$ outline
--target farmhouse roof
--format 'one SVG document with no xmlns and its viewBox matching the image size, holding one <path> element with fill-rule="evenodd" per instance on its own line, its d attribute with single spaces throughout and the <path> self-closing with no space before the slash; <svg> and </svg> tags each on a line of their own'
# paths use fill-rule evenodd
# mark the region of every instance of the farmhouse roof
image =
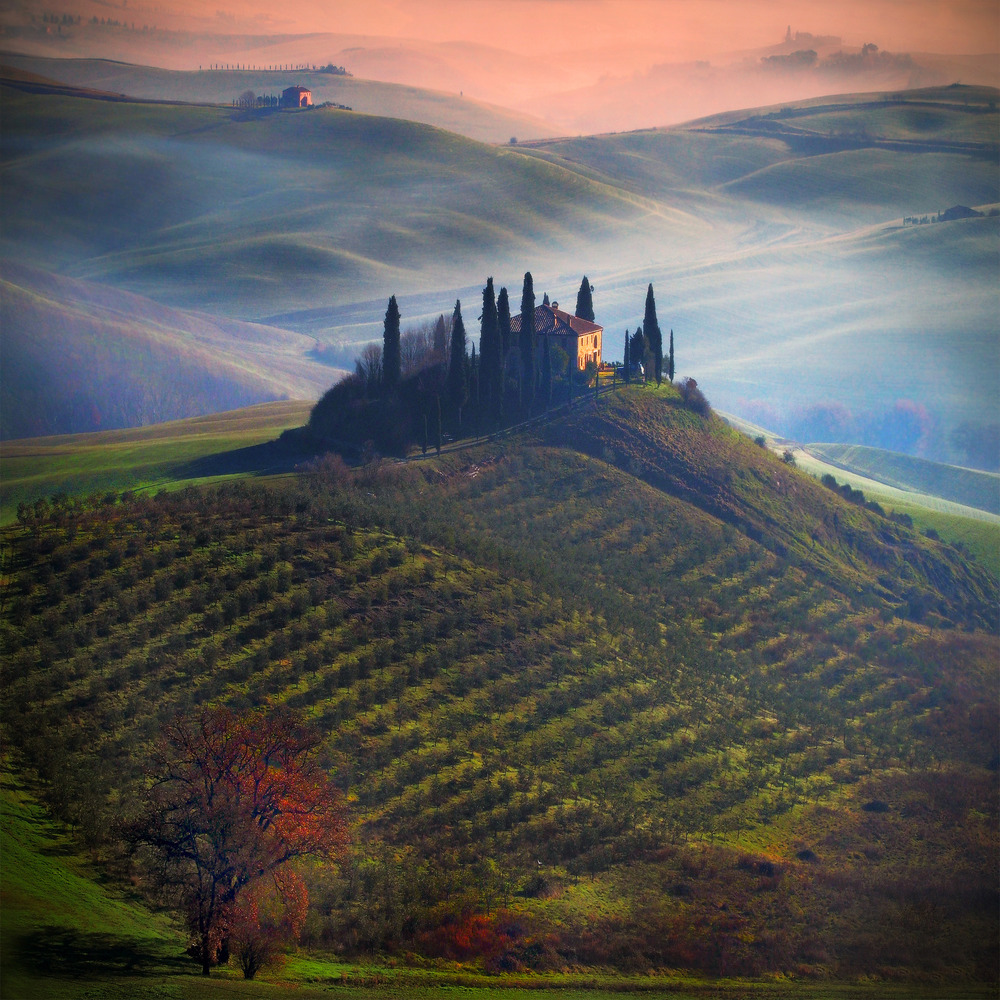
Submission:
<svg viewBox="0 0 1000 1000">
<path fill-rule="evenodd" d="M 311 90 L 308 88 L 300 86 L 293 86 L 286 88 L 283 92 L 283 94 L 288 94 L 292 93 L 303 94 L 307 93 L 311 94 Z"/>
<path fill-rule="evenodd" d="M 578 317 L 558 308 L 558 305 L 543 305 L 536 306 L 534 318 L 535 333 L 542 334 L 573 335 L 577 336 L 597 333 L 603 330 L 600 325 Z M 511 316 L 511 333 L 521 333 L 521 314 L 517 313 Z"/>
</svg>

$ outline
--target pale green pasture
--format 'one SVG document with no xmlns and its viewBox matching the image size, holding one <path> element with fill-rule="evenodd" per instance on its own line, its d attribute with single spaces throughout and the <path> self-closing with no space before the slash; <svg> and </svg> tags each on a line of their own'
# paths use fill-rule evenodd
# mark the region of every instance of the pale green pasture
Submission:
<svg viewBox="0 0 1000 1000">
<path fill-rule="evenodd" d="M 934 529 L 945 542 L 960 543 L 995 576 L 1000 576 L 1000 516 L 928 494 L 900 489 L 825 462 L 801 449 L 794 449 L 797 466 L 818 478 L 826 474 L 834 475 L 838 483 L 848 483 L 852 488 L 862 490 L 866 498 L 877 502 L 888 511 L 909 515 L 917 528 L 923 530 Z"/>
<path fill-rule="evenodd" d="M 106 491 L 171 488 L 206 477 L 184 467 L 189 463 L 275 440 L 283 430 L 305 424 L 312 404 L 300 401 L 283 401 L 261 404 L 244 409 L 139 428 L 4 442 L 0 446 L 0 524 L 12 520 L 21 501 L 29 502 L 60 492 L 83 494 Z"/>
</svg>

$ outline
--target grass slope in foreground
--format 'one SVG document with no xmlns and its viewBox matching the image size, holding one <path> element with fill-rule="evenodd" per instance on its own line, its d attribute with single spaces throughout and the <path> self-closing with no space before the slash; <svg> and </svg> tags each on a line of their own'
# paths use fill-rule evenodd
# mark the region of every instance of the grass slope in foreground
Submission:
<svg viewBox="0 0 1000 1000">
<path fill-rule="evenodd" d="M 20 502 L 30 504 L 58 493 L 74 495 L 141 490 L 172 489 L 205 479 L 289 469 L 295 460 L 269 446 L 282 431 L 302 424 L 312 404 L 298 401 L 278 401 L 232 411 L 159 424 L 149 427 L 3 442 L 0 458 L 3 474 L 0 484 L 0 524 L 10 523 Z"/>
<path fill-rule="evenodd" d="M 516 967 L 682 968 L 719 975 L 869 976 L 908 982 L 995 983 L 996 896 L 988 889 L 997 849 L 996 582 L 953 549 L 846 501 L 713 418 L 691 413 L 667 386 L 632 390 L 582 406 L 541 433 L 402 467 L 371 465 L 353 474 L 332 459 L 277 488 L 249 481 L 93 507 L 65 502 L 38 511 L 5 537 L 14 556 L 5 621 L 4 713 L 12 740 L 45 781 L 47 802 L 97 847 L 140 776 L 150 742 L 166 719 L 206 703 L 287 705 L 317 724 L 338 779 L 353 799 L 354 847 L 340 870 L 309 873 L 314 910 L 305 943 L 321 952 L 406 951 L 483 966 L 503 955 Z M 474 912 L 486 913 L 501 951 L 459 950 L 453 931 Z"/>
<path fill-rule="evenodd" d="M 183 956 L 185 937 L 172 922 L 108 887 L 93 864 L 84 860 L 70 835 L 48 817 L 7 761 L 0 772 L 0 833 L 4 870 L 0 914 L 3 972 L 0 996 L 16 1000 L 75 1000 L 86 992 L 110 1000 L 200 1000 L 217 997 L 248 996 L 260 998 L 285 997 L 292 988 L 301 1000 L 330 996 L 332 985 L 344 1000 L 371 997 L 377 984 L 379 996 L 420 1000 L 440 997 L 442 989 L 461 988 L 464 996 L 486 1000 L 508 1000 L 530 987 L 533 996 L 603 1000 L 639 992 L 646 997 L 662 994 L 676 1000 L 806 997 L 817 1000 L 935 997 L 987 998 L 987 990 L 922 990 L 883 984 L 845 988 L 829 984 L 754 984 L 745 980 L 713 981 L 676 974 L 651 982 L 648 976 L 623 976 L 609 972 L 520 976 L 477 976 L 474 971 L 402 970 L 384 963 L 355 965 L 298 955 L 279 973 L 265 973 L 250 985 L 229 970 L 218 970 L 206 981 Z"/>
<path fill-rule="evenodd" d="M 140 984 L 148 977 L 156 977 L 165 988 L 164 996 L 180 996 L 180 992 L 166 985 L 168 980 L 185 971 L 183 960 L 184 936 L 165 918 L 152 914 L 143 904 L 101 884 L 98 869 L 83 860 L 78 846 L 64 830 L 50 820 L 18 778 L 8 759 L 0 772 L 0 810 L 4 819 L 0 828 L 4 874 L 0 894 L 3 971 L 2 996 L 12 998 L 70 998 L 80 996 L 81 983 L 106 983 L 108 996 L 122 997 L 147 993 Z"/>
</svg>

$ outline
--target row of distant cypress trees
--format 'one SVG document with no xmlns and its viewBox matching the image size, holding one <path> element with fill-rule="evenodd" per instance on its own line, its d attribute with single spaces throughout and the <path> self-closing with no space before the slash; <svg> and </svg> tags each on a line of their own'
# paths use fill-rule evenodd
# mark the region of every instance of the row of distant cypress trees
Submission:
<svg viewBox="0 0 1000 1000">
<path fill-rule="evenodd" d="M 415 442 L 439 448 L 446 429 L 456 435 L 488 433 L 548 409 L 552 403 L 554 382 L 561 379 L 571 399 L 574 380 L 580 378 L 575 361 L 556 349 L 560 371 L 555 371 L 550 337 L 538 338 L 535 328 L 536 300 L 531 272 L 524 273 L 517 338 L 514 334 L 508 290 L 503 286 L 496 294 L 492 277 L 488 278 L 482 292 L 479 353 L 474 344 L 469 352 L 460 299 L 456 301 L 447 345 L 444 315 L 437 320 L 432 339 L 424 339 L 416 352 L 409 342 L 405 365 L 400 311 L 394 294 L 389 300 L 385 315 L 381 352 L 372 344 L 359 360 L 357 374 L 333 387 L 315 407 L 309 426 L 317 435 L 348 443 L 369 439 L 384 450 L 403 451 Z M 643 326 L 626 336 L 624 373 L 628 382 L 632 365 L 642 360 L 660 383 L 663 365 L 662 337 L 657 321 L 652 285 L 648 288 Z M 584 275 L 577 295 L 575 315 L 594 323 L 593 286 Z M 667 374 L 673 380 L 673 335 L 671 330 Z"/>
<path fill-rule="evenodd" d="M 554 377 L 571 378 L 574 359 L 570 359 L 565 373 L 554 374 L 551 347 L 547 337 L 538 345 L 535 327 L 536 300 L 531 272 L 526 272 L 523 281 L 520 309 L 520 332 L 514 344 L 508 289 L 502 286 L 496 294 L 493 278 L 489 277 L 483 290 L 478 356 L 474 344 L 469 354 L 460 300 L 455 301 L 446 373 L 442 392 L 446 421 L 455 432 L 462 432 L 470 417 L 478 428 L 496 428 L 550 406 Z M 396 297 L 391 296 L 385 316 L 383 338 L 381 396 L 390 396 L 396 392 L 401 382 L 401 319 Z M 584 275 L 577 298 L 576 315 L 593 322 L 594 314 L 591 283 Z"/>
</svg>

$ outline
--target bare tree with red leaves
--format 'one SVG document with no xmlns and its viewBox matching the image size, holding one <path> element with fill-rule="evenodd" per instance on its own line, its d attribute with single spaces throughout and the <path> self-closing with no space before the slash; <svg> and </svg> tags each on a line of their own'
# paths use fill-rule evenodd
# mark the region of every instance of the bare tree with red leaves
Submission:
<svg viewBox="0 0 1000 1000">
<path fill-rule="evenodd" d="M 136 843 L 151 848 L 152 874 L 158 887 L 167 890 L 184 909 L 204 976 L 227 947 L 230 931 L 240 926 L 246 934 L 247 914 L 265 886 L 293 885 L 303 893 L 306 887 L 280 870 L 294 859 L 305 856 L 336 858 L 347 844 L 343 799 L 315 758 L 318 740 L 286 712 L 258 710 L 239 715 L 224 707 L 204 708 L 195 722 L 179 720 L 167 727 L 155 753 L 146 808 L 133 833 Z"/>
</svg>

